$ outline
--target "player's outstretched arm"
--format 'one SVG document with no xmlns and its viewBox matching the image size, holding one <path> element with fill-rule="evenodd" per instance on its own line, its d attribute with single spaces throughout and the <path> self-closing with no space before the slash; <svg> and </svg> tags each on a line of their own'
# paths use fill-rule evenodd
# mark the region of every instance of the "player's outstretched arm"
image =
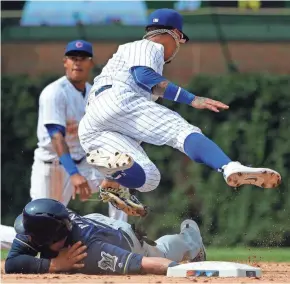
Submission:
<svg viewBox="0 0 290 284">
<path fill-rule="evenodd" d="M 179 264 L 171 260 L 165 258 L 155 257 L 143 257 L 142 259 L 141 268 L 141 272 L 145 274 L 165 275 L 167 272 L 168 267 L 170 267 L 178 265 Z"/>
<path fill-rule="evenodd" d="M 230 107 L 229 106 L 221 102 L 207 98 L 197 96 L 189 92 L 182 88 L 177 86 L 169 81 L 165 80 L 157 84 L 152 88 L 152 92 L 153 94 L 164 98 L 172 101 L 176 101 L 176 102 L 188 104 L 197 109 L 208 109 L 215 112 L 219 112 L 219 109 L 227 109 Z"/>
<path fill-rule="evenodd" d="M 130 71 L 137 85 L 148 92 L 151 92 L 152 94 L 165 99 L 189 105 L 195 108 L 200 109 L 208 109 L 215 112 L 219 112 L 220 109 L 228 109 L 229 106 L 218 101 L 213 100 L 208 98 L 199 97 L 176 85 L 169 81 L 149 67 L 141 66 L 135 66 L 130 69 Z"/>
</svg>

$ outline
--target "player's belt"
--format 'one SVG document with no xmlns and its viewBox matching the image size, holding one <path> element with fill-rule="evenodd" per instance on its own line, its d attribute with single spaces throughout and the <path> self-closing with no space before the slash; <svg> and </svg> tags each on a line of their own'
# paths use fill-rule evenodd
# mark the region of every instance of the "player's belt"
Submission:
<svg viewBox="0 0 290 284">
<path fill-rule="evenodd" d="M 104 86 L 103 86 L 97 90 L 96 89 L 95 96 L 96 96 L 100 94 L 102 92 L 108 89 L 112 88 L 112 85 L 106 85 Z"/>
<path fill-rule="evenodd" d="M 62 162 L 53 160 L 51 161 L 44 161 L 45 164 L 55 164 L 53 163 L 58 162 L 58 164 L 62 164 L 60 163 Z M 79 160 L 73 160 L 75 164 L 80 164 L 85 158 L 85 156 L 83 157 Z"/>
</svg>

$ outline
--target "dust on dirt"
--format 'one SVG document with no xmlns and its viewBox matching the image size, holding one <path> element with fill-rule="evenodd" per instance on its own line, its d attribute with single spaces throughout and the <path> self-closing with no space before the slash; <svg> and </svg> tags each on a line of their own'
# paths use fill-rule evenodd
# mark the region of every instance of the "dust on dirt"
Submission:
<svg viewBox="0 0 290 284">
<path fill-rule="evenodd" d="M 123 283 L 193 283 L 237 283 L 241 284 L 252 283 L 290 283 L 290 263 L 261 262 L 257 262 L 254 264 L 262 269 L 262 278 L 229 278 L 207 277 L 179 278 L 169 278 L 164 276 L 146 275 L 142 276 L 138 275 L 130 276 L 129 275 L 123 276 L 104 276 L 76 274 L 72 275 L 58 274 L 26 275 L 18 274 L 11 274 L 9 275 L 4 273 L 4 261 L 1 264 L 1 279 L 2 283 L 59 283 L 80 283 L 84 284 L 89 283 L 102 283 L 106 284 Z"/>
</svg>

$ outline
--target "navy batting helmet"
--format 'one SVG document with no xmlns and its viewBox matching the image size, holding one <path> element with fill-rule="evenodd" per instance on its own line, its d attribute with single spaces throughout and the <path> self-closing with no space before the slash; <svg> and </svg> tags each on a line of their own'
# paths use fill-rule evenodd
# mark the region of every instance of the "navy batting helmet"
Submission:
<svg viewBox="0 0 290 284">
<path fill-rule="evenodd" d="M 49 245 L 65 238 L 72 229 L 72 224 L 69 218 L 69 214 L 65 206 L 61 203 L 57 201 L 52 199 L 37 199 L 32 201 L 26 205 L 24 209 L 22 215 L 23 221 L 23 226 L 25 234 L 29 235 L 34 243 L 41 246 L 45 245 Z"/>
</svg>

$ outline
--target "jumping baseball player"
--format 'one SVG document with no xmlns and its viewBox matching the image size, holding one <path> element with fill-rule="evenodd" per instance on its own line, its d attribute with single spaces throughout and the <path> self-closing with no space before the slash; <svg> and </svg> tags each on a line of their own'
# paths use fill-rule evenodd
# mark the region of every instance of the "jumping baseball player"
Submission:
<svg viewBox="0 0 290 284">
<path fill-rule="evenodd" d="M 55 273 L 63 272 L 91 274 L 138 274 L 142 273 L 159 274 L 166 274 L 167 268 L 176 265 L 182 261 L 205 261 L 205 252 L 198 225 L 192 220 L 185 220 L 181 225 L 181 229 L 179 234 L 164 236 L 155 241 L 154 246 L 150 245 L 136 234 L 128 223 L 104 216 L 100 214 L 92 214 L 82 217 L 66 209 L 62 203 L 52 199 L 38 199 L 27 204 L 22 213 L 15 221 L 15 228 L 18 233 L 9 252 L 5 265 L 5 273 Z M 40 252 L 40 258 L 34 257 Z"/>
<path fill-rule="evenodd" d="M 155 97 L 159 97 L 198 109 L 206 109 L 216 112 L 226 110 L 230 107 L 222 103 L 208 98 L 200 97 L 171 82 L 162 75 L 164 64 L 170 63 L 177 53 L 181 45 L 187 42 L 188 38 L 182 30 L 182 16 L 174 10 L 168 9 L 160 9 L 155 11 L 150 15 L 145 35 L 142 40 L 120 45 L 117 51 L 103 69 L 101 74 L 94 79 L 94 84 L 90 93 L 85 115 L 79 125 L 79 135 L 81 144 L 88 156 L 87 161 L 107 176 L 108 180 L 103 183 L 101 194 L 106 200 L 110 199 L 116 204 L 121 203 L 121 208 L 130 214 L 132 205 L 127 202 L 115 181 L 125 187 L 134 188 L 142 192 L 150 191 L 156 188 L 160 181 L 160 174 L 157 168 L 148 157 L 139 144 L 140 141 L 156 145 L 167 145 L 177 149 L 185 154 L 193 161 L 207 165 L 214 170 L 222 173 L 227 184 L 232 187 L 238 187 L 242 185 L 249 184 L 265 188 L 275 188 L 281 183 L 281 177 L 279 173 L 267 168 L 254 168 L 244 166 L 238 162 L 231 160 L 217 145 L 203 134 L 199 128 L 190 124 L 175 112 L 154 102 Z M 138 205 L 140 215 L 147 213 Z"/>
</svg>

